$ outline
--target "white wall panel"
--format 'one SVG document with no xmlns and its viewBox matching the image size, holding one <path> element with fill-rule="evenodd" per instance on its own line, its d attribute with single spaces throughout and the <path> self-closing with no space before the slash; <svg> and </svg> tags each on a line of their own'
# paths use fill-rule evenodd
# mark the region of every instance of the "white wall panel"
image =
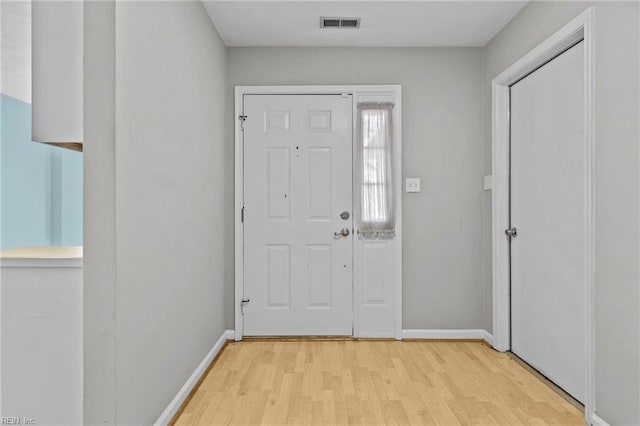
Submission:
<svg viewBox="0 0 640 426">
<path fill-rule="evenodd" d="M 385 282 L 390 283 L 388 270 L 387 253 L 387 243 L 372 243 L 364 242 L 361 246 L 363 263 L 362 268 L 363 275 L 361 278 L 362 285 L 361 290 L 363 294 L 360 302 L 364 305 L 389 305 L 389 293 L 386 289 Z"/>
<path fill-rule="evenodd" d="M 31 418 L 38 424 L 63 424 L 76 425 L 82 423 L 83 383 L 82 318 L 82 259 L 2 259 L 2 284 L 0 288 L 2 304 L 1 336 L 2 340 L 2 417 L 14 416 Z"/>
</svg>

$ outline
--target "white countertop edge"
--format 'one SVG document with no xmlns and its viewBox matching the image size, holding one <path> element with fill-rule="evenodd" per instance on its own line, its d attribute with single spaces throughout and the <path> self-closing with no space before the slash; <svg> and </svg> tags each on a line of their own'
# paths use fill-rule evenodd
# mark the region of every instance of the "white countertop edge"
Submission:
<svg viewBox="0 0 640 426">
<path fill-rule="evenodd" d="M 82 267 L 83 263 L 83 247 L 67 246 L 53 246 L 51 247 L 24 247 L 0 250 L 0 266 L 3 267 Z"/>
</svg>

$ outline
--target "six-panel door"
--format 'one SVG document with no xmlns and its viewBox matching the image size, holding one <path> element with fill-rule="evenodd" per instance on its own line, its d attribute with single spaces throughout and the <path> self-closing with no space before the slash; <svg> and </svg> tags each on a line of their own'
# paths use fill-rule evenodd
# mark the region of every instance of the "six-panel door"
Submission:
<svg viewBox="0 0 640 426">
<path fill-rule="evenodd" d="M 340 95 L 244 95 L 244 102 L 244 237 L 244 299 L 250 300 L 244 307 L 244 335 L 352 335 L 352 246 L 352 97 Z M 340 217 L 343 212 L 348 212 L 348 219 Z"/>
</svg>

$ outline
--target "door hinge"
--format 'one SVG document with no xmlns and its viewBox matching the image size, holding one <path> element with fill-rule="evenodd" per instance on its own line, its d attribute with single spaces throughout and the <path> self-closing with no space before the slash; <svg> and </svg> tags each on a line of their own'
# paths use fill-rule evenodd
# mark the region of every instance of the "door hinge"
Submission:
<svg viewBox="0 0 640 426">
<path fill-rule="evenodd" d="M 244 122 L 246 121 L 247 117 L 246 115 L 239 115 L 238 118 L 240 121 L 241 131 L 244 131 Z"/>
<path fill-rule="evenodd" d="M 515 227 L 510 227 L 504 231 L 508 239 L 511 240 L 516 237 L 517 237 L 517 228 Z"/>
<path fill-rule="evenodd" d="M 244 223 L 244 215 L 245 209 L 244 205 L 241 209 L 241 223 Z"/>
</svg>

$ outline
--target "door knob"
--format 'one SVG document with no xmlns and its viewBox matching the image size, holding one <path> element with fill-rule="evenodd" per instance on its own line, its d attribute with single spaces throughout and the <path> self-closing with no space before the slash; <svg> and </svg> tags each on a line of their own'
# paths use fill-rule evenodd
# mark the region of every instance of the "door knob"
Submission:
<svg viewBox="0 0 640 426">
<path fill-rule="evenodd" d="M 350 233 L 349 229 L 347 228 L 343 228 L 342 230 L 338 232 L 334 232 L 334 236 L 337 237 L 347 237 Z"/>
</svg>

